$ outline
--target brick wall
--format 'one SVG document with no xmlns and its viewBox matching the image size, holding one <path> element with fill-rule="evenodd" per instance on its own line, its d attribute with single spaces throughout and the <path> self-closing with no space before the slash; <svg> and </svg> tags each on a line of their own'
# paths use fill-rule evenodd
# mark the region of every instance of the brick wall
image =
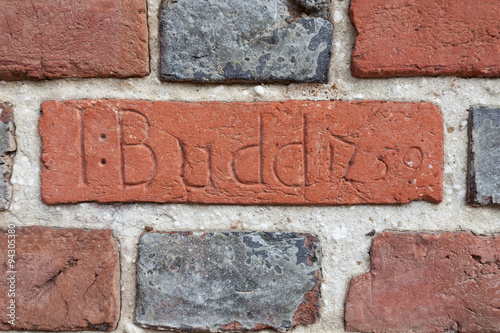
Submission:
<svg viewBox="0 0 500 333">
<path fill-rule="evenodd" d="M 292 330 L 296 332 L 439 332 L 450 330 L 467 332 L 500 331 L 498 213 L 500 187 L 499 78 L 500 24 L 497 1 L 466 2 L 446 1 L 301 1 L 226 1 L 95 0 L 91 1 L 19 0 L 0 3 L 0 225 L 2 232 L 0 240 L 0 330 L 111 331 L 134 333 L 164 329 L 190 331 Z"/>
</svg>

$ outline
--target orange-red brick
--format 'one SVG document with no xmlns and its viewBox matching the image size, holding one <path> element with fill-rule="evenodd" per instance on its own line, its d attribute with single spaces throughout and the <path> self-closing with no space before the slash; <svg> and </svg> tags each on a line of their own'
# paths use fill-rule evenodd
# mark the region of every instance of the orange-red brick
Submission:
<svg viewBox="0 0 500 333">
<path fill-rule="evenodd" d="M 345 318 L 347 330 L 359 332 L 413 332 L 432 333 L 443 332 L 447 330 L 465 332 L 497 332 L 500 326 L 499 310 L 500 306 L 499 288 L 500 284 L 500 237 L 476 236 L 468 232 L 456 233 L 447 232 L 438 234 L 420 233 L 421 234 L 385 232 L 375 238 L 371 252 L 371 271 L 353 279 L 347 296 Z"/>
<path fill-rule="evenodd" d="M 196 103 L 119 100 L 81 100 L 61 102 L 50 101 L 42 104 L 43 114 L 38 125 L 43 140 L 42 157 L 42 198 L 47 203 L 72 203 L 86 201 L 113 202 L 188 202 L 242 204 L 315 204 L 405 203 L 419 198 L 436 202 L 442 201 L 443 126 L 440 111 L 435 105 L 425 103 L 371 102 L 290 101 L 275 103 L 234 103 L 206 102 Z"/>
<path fill-rule="evenodd" d="M 352 0 L 350 10 L 352 20 L 358 32 L 352 59 L 352 71 L 355 76 L 364 77 L 375 77 L 437 75 L 452 75 L 468 77 L 481 76 L 500 77 L 500 25 L 499 4 L 497 0 L 466 1 L 446 0 L 437 1 L 433 0 Z"/>
<path fill-rule="evenodd" d="M 149 73 L 147 17 L 146 0 L 94 0 L 90 1 L 70 0 L 9 0 L 0 2 L 0 80 L 36 79 L 48 79 L 68 77 L 119 77 L 142 76 Z"/>
</svg>

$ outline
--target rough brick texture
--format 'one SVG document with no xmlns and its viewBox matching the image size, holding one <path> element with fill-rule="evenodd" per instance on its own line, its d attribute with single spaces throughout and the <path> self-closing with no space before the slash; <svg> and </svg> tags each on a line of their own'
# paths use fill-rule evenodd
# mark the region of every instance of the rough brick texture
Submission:
<svg viewBox="0 0 500 333">
<path fill-rule="evenodd" d="M 493 108 L 482 106 L 470 108 L 469 131 L 469 146 L 468 191 L 468 203 L 475 206 L 495 204 L 500 204 L 500 108 Z"/>
<path fill-rule="evenodd" d="M 313 235 L 281 232 L 169 232 L 165 233 L 147 233 L 141 236 L 137 269 L 138 286 L 136 310 L 136 324 L 148 328 L 211 332 L 261 330 L 265 328 L 273 328 L 281 331 L 288 330 L 293 326 L 313 323 L 318 318 L 321 278 L 320 264 L 321 254 L 319 240 Z"/>
<path fill-rule="evenodd" d="M 86 201 L 113 202 L 131 202 L 135 201 L 252 204 L 322 204 L 401 203 L 422 199 L 438 202 L 442 200 L 443 127 L 440 111 L 436 106 L 426 103 L 371 102 L 328 102 L 291 101 L 276 103 L 224 103 L 216 102 L 194 103 L 117 100 L 82 100 L 61 102 L 50 101 L 43 103 L 43 113 L 38 126 L 43 140 L 42 157 L 42 198 L 47 203 L 72 203 Z"/>
<path fill-rule="evenodd" d="M 147 75 L 149 70 L 146 0 L 93 0 L 89 1 L 71 0 L 10 0 L 0 2 L 0 66 L 0 79 L 5 80 L 34 79 L 46 79 L 68 77 L 126 77 Z"/>
<path fill-rule="evenodd" d="M 210 82 L 229 81 L 276 81 L 327 82 L 333 39 L 333 26 L 328 20 L 328 0 L 207 0 L 203 1 L 177 0 L 163 2 L 160 21 L 161 61 L 161 76 L 164 80 L 175 81 L 206 81 Z"/>
<path fill-rule="evenodd" d="M 500 16 L 498 12 L 498 0 L 465 1 L 447 0 L 436 1 L 432 0 L 352 0 L 350 10 L 352 20 L 358 32 L 352 59 L 352 71 L 355 76 L 365 77 L 415 76 L 428 75 L 485 76 L 500 76 Z"/>
<path fill-rule="evenodd" d="M 12 197 L 12 189 L 10 185 L 14 156 L 16 149 L 14 120 L 13 119 L 13 110 L 9 105 L 0 103 L 0 210 L 4 210 L 8 208 Z"/>
<path fill-rule="evenodd" d="M 371 272 L 354 278 L 347 296 L 345 318 L 347 331 L 372 332 L 442 332 L 446 330 L 465 332 L 498 332 L 500 325 L 500 236 L 484 237 L 464 232 L 460 233 L 423 234 L 385 232 L 375 238 L 371 252 Z"/>
<path fill-rule="evenodd" d="M 41 330 L 52 331 L 97 330 L 109 331 L 116 327 L 120 313 L 120 280 L 119 257 L 117 244 L 110 230 L 61 229 L 38 227 L 27 227 L 25 228 L 16 228 L 15 267 L 16 274 L 15 293 L 16 315 L 15 326 L 9 325 L 6 308 L 11 298 L 8 296 L 9 282 L 3 273 L 0 285 L 0 330 Z M 8 234 L 5 229 L 0 232 L 0 263 L 6 272 L 8 269 Z"/>
</svg>

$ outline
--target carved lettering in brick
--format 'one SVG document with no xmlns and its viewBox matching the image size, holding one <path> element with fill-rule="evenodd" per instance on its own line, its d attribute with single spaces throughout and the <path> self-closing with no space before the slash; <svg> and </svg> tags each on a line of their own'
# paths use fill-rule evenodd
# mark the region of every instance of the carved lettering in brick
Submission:
<svg viewBox="0 0 500 333">
<path fill-rule="evenodd" d="M 165 233 L 147 233 L 141 236 L 137 269 L 138 288 L 137 293 L 136 324 L 147 328 L 213 332 L 261 330 L 267 328 L 273 328 L 281 331 L 288 330 L 293 326 L 313 323 L 318 318 L 321 278 L 321 252 L 318 239 L 312 235 L 280 232 L 218 232 L 214 233 L 190 232 L 169 232 Z"/>
<path fill-rule="evenodd" d="M 43 103 L 43 115 L 40 121 L 40 132 L 43 140 L 42 163 L 42 198 L 47 203 L 72 203 L 86 201 L 113 202 L 187 202 L 245 204 L 323 204 L 404 203 L 418 198 L 437 202 L 442 201 L 442 185 L 443 135 L 441 114 L 438 108 L 428 103 L 366 102 L 329 102 L 291 101 L 276 103 L 232 103 L 210 102 L 195 103 L 116 100 L 81 100 Z"/>
<path fill-rule="evenodd" d="M 459 332 L 497 332 L 500 326 L 499 310 L 500 306 L 500 236 L 489 237 L 478 236 L 465 232 L 457 233 L 423 234 L 385 232 L 375 238 L 371 252 L 371 271 L 353 279 L 347 296 L 345 318 L 347 330 L 359 332 L 416 332 L 429 333 L 449 331 Z"/>
<path fill-rule="evenodd" d="M 480 107 L 474 107 L 470 110 L 469 133 L 469 163 L 468 186 L 468 203 L 475 206 L 494 204 L 500 204 L 500 108 Z"/>
<path fill-rule="evenodd" d="M 120 316 L 120 275 L 118 245 L 109 230 L 60 229 L 40 227 L 15 228 L 14 239 L 7 229 L 0 230 L 0 262 L 4 276 L 0 281 L 0 330 L 45 331 L 64 331 L 89 330 L 110 331 L 115 329 Z M 14 325 L 7 309 L 13 298 L 15 303 L 15 314 Z M 14 249 L 14 272 L 10 272 L 9 254 L 8 249 Z M 15 244 L 14 248 L 8 244 Z M 6 279 L 7 274 L 11 279 Z"/>
<path fill-rule="evenodd" d="M 0 103 L 0 210 L 8 209 L 12 195 L 12 189 L 10 183 L 11 174 L 12 174 L 13 161 L 16 150 L 15 131 L 12 108 L 9 105 Z"/>
<path fill-rule="evenodd" d="M 148 40 L 146 9 L 146 0 L 94 0 L 90 1 L 70 0 L 10 0 L 0 2 L 0 80 L 47 79 L 70 77 L 125 77 L 146 75 L 149 71 Z"/>
<path fill-rule="evenodd" d="M 353 75 L 361 77 L 375 77 L 437 75 L 452 75 L 468 77 L 481 76 L 500 77 L 500 16 L 498 12 L 498 0 L 465 1 L 447 0 L 421 0 L 417 1 L 409 0 L 352 0 L 350 10 L 351 18 L 357 30 L 356 44 L 353 52 L 352 67 Z"/>
</svg>

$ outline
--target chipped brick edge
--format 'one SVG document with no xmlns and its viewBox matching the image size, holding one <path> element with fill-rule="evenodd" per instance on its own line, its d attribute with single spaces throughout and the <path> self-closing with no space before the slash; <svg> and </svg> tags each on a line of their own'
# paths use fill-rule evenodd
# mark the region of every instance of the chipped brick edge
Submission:
<svg viewBox="0 0 500 333">
<path fill-rule="evenodd" d="M 315 323 L 318 319 L 320 315 L 321 286 L 323 279 L 323 269 L 322 264 L 312 277 L 315 281 L 314 287 L 304 294 L 303 301 L 298 307 L 294 314 L 291 327 L 284 331 L 288 331 L 299 325 L 307 325 Z M 138 323 L 136 319 L 137 306 L 133 312 L 134 324 L 142 328 L 165 331 L 180 332 L 211 332 L 209 329 L 200 327 L 191 327 L 187 326 L 183 328 L 166 327 L 161 325 L 154 325 Z M 235 321 L 220 327 L 216 332 L 250 332 L 264 330 L 264 329 L 275 330 L 272 326 L 258 323 L 252 328 L 242 328 L 242 324 L 237 321 Z M 296 232 L 296 235 L 305 237 L 304 241 L 306 249 L 312 251 L 312 245 L 316 242 L 319 246 L 320 263 L 322 259 L 322 248 L 319 237 L 310 233 L 302 233 Z M 153 228 L 149 227 L 139 235 L 139 241 L 145 234 L 152 233 L 162 234 L 166 233 L 170 235 L 175 234 L 181 234 L 187 236 L 193 235 L 193 231 L 169 231 L 153 230 Z M 235 231 L 207 231 L 200 237 L 202 238 L 209 233 L 223 233 L 221 232 L 235 233 Z M 317 260 L 317 258 L 310 255 L 307 257 L 308 262 Z M 139 290 L 139 280 L 135 278 L 136 291 Z M 140 253 L 137 250 L 136 262 L 139 262 Z M 285 231 L 271 231 L 274 232 L 287 232 Z M 135 298 L 137 300 L 137 292 Z M 242 232 L 249 232 L 247 231 L 239 231 Z M 264 233 L 266 231 L 259 231 Z"/>
</svg>

